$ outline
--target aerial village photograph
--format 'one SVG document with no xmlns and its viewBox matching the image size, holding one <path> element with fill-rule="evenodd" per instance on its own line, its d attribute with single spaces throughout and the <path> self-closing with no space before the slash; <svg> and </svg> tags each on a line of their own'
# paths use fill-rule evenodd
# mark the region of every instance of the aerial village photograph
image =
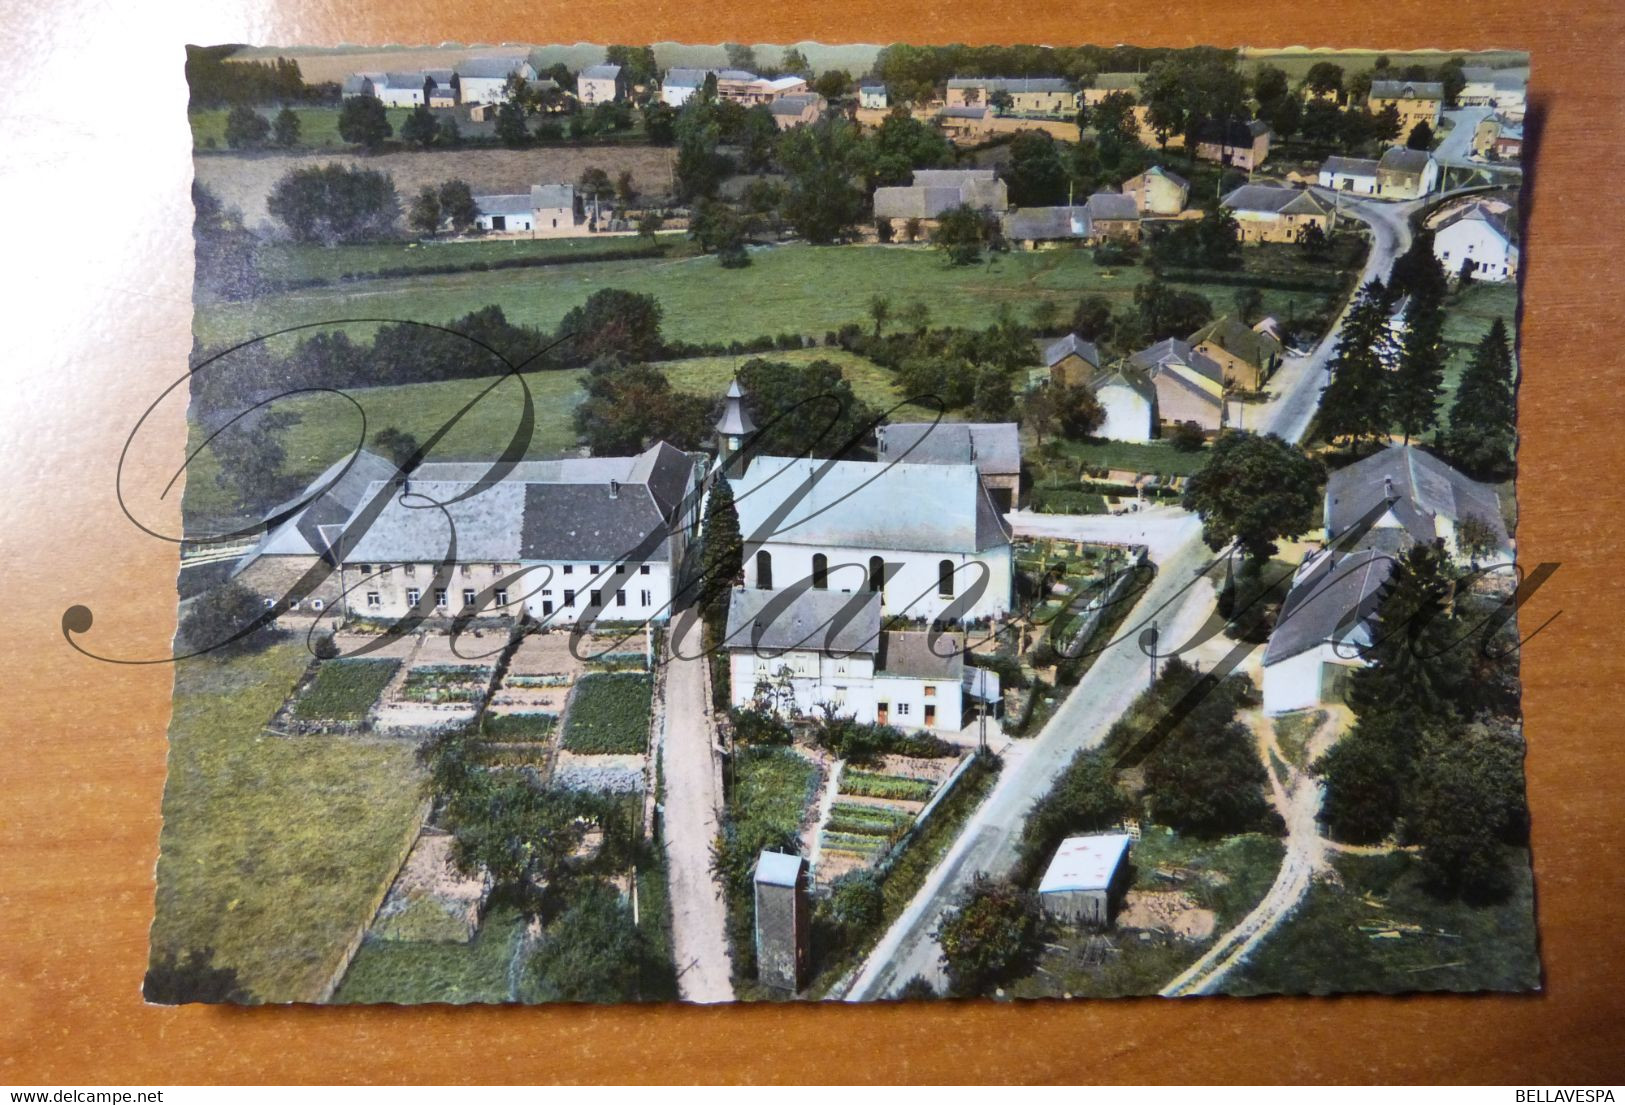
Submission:
<svg viewBox="0 0 1625 1105">
<path fill-rule="evenodd" d="M 505 45 L 188 48 L 196 261 L 182 544 L 173 708 L 145 999 L 154 1003 L 615 1003 L 1524 991 L 1541 986 L 1524 782 L 1515 562 L 1520 209 L 1527 54 L 1137 46 Z"/>
</svg>

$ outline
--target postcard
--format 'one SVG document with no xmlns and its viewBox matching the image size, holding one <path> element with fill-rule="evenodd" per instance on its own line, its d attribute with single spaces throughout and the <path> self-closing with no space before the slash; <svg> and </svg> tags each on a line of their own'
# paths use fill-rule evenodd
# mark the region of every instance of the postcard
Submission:
<svg viewBox="0 0 1625 1105">
<path fill-rule="evenodd" d="M 1515 558 L 1520 225 L 1528 55 L 1307 49 L 669 44 L 479 48 L 190 47 L 187 58 L 195 175 L 195 349 L 165 401 L 185 405 L 189 431 L 169 759 L 146 998 L 153 1003 L 511 1003 L 1045 998 L 1533 990 L 1541 982 L 1524 782 L 1517 608 L 1536 586 Z"/>
</svg>

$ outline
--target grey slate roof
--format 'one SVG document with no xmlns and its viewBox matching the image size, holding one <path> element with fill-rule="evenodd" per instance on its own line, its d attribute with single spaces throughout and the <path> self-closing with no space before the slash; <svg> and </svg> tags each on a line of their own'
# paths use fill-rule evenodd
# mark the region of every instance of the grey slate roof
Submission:
<svg viewBox="0 0 1625 1105">
<path fill-rule="evenodd" d="M 1294 584 L 1284 601 L 1263 658 L 1265 666 L 1285 660 L 1328 642 L 1345 641 L 1361 626 L 1367 624 L 1376 616 L 1382 589 L 1397 562 L 1390 554 L 1378 549 L 1365 549 L 1345 555 L 1322 554 L 1322 561 Z M 1348 659 L 1355 659 L 1352 648 Z"/>
<path fill-rule="evenodd" d="M 603 63 L 583 68 L 578 75 L 590 79 L 617 79 L 621 71 L 621 66 L 617 64 Z"/>
<path fill-rule="evenodd" d="M 438 86 L 445 87 L 451 85 L 456 74 L 453 69 L 424 69 L 424 75 Z"/>
<path fill-rule="evenodd" d="M 1229 148 L 1250 148 L 1258 137 L 1269 132 L 1269 126 L 1260 120 L 1243 121 L 1235 120 L 1222 123 L 1213 119 L 1200 128 L 1197 137 L 1198 142 L 1207 143 L 1218 143 Z"/>
<path fill-rule="evenodd" d="M 528 214 L 534 210 L 529 192 L 521 194 L 475 195 L 474 200 L 478 213 L 489 216 L 502 216 Z"/>
<path fill-rule="evenodd" d="M 1142 176 L 1159 176 L 1179 186 L 1188 190 L 1190 186 L 1189 181 L 1181 176 L 1161 166 L 1153 165 L 1142 174 Z"/>
<path fill-rule="evenodd" d="M 531 186 L 529 196 L 532 207 L 536 209 L 573 208 L 575 195 L 574 186 L 569 184 L 541 184 Z"/>
<path fill-rule="evenodd" d="M 1396 497 L 1391 508 L 1396 518 L 1416 542 L 1432 542 L 1438 535 L 1435 518 L 1442 516 L 1457 524 L 1465 516 L 1475 516 L 1489 525 L 1503 544 L 1507 542 L 1498 497 L 1493 487 L 1472 480 L 1444 462 L 1413 445 L 1395 445 L 1329 475 L 1325 503 L 1325 521 L 1328 539 L 1336 539 L 1384 501 L 1390 481 Z"/>
<path fill-rule="evenodd" d="M 974 464 L 981 473 L 996 475 L 1019 475 L 1021 463 L 1019 424 L 1013 423 L 944 422 L 894 423 L 879 426 L 876 431 L 881 459 L 924 464 Z"/>
<path fill-rule="evenodd" d="M 469 483 L 413 479 L 407 486 L 390 491 L 390 499 L 363 534 L 350 538 L 343 556 L 344 562 L 431 562 L 446 558 L 455 538 L 455 554 L 458 561 L 510 562 L 519 559 L 519 522 L 524 513 L 524 484 L 503 482 L 458 502 L 449 501 L 468 490 Z M 369 485 L 367 499 L 389 487 L 385 482 Z M 441 510 L 435 502 L 451 504 Z"/>
<path fill-rule="evenodd" d="M 963 652 L 964 644 L 962 635 L 949 633 L 938 634 L 934 644 L 930 641 L 931 634 L 923 631 L 895 631 L 882 634 L 880 650 L 876 666 L 876 675 L 924 679 L 961 680 L 965 668 Z"/>
<path fill-rule="evenodd" d="M 1473 220 L 1485 222 L 1510 244 L 1513 239 L 1509 224 L 1504 216 L 1491 210 L 1481 203 L 1470 202 L 1441 220 L 1434 228 L 1436 233 L 1459 222 Z"/>
<path fill-rule="evenodd" d="M 1015 78 L 993 77 L 955 77 L 948 80 L 947 87 L 951 89 L 984 88 L 989 92 L 1006 91 L 1012 93 L 1066 93 L 1074 91 L 1073 83 L 1063 78 Z"/>
<path fill-rule="evenodd" d="M 769 106 L 770 113 L 777 115 L 788 115 L 799 116 L 811 104 L 817 103 L 821 98 L 817 93 L 802 93 L 782 96 L 772 102 Z"/>
<path fill-rule="evenodd" d="M 1094 231 L 1087 207 L 1082 206 L 1018 208 L 1008 213 L 1004 220 L 1004 233 L 1007 238 L 1016 241 L 1052 241 L 1090 238 Z"/>
<path fill-rule="evenodd" d="M 527 59 L 518 55 L 509 57 L 487 57 L 466 59 L 455 68 L 460 76 L 476 78 L 505 78 L 518 70 L 527 63 Z"/>
<path fill-rule="evenodd" d="M 1146 369 L 1130 366 L 1127 361 L 1120 360 L 1111 366 L 1102 370 L 1090 380 L 1088 385 L 1091 390 L 1097 392 L 1103 387 L 1118 385 L 1127 387 L 1149 403 L 1154 403 L 1156 399 L 1156 390 Z"/>
<path fill-rule="evenodd" d="M 682 87 L 699 88 L 704 82 L 706 77 L 715 70 L 700 68 L 694 68 L 674 67 L 666 71 L 663 77 L 662 85 L 675 88 Z"/>
<path fill-rule="evenodd" d="M 1312 192 L 1304 189 L 1262 184 L 1243 184 L 1222 198 L 1222 205 L 1229 209 L 1269 213 L 1294 214 L 1326 214 L 1330 211 Z"/>
<path fill-rule="evenodd" d="M 1443 84 L 1436 82 L 1422 82 L 1379 80 L 1371 83 L 1370 97 L 1374 99 L 1427 99 L 1444 100 Z"/>
<path fill-rule="evenodd" d="M 1070 355 L 1077 355 L 1092 366 L 1099 367 L 1101 363 L 1099 351 L 1095 343 L 1082 339 L 1075 334 L 1069 333 L 1049 345 L 1044 352 L 1045 365 L 1052 367 L 1061 360 Z"/>
<path fill-rule="evenodd" d="M 387 86 L 391 88 L 410 89 L 422 89 L 425 82 L 425 75 L 422 71 L 404 72 L 398 71 L 396 72 L 387 72 L 385 76 Z"/>
<path fill-rule="evenodd" d="M 881 640 L 881 596 L 876 592 L 863 591 L 854 593 L 830 590 L 808 590 L 803 593 L 737 588 L 731 592 L 724 645 L 729 648 L 775 654 L 790 650 L 809 649 L 844 655 L 878 653 Z"/>
<path fill-rule="evenodd" d="M 1333 155 L 1326 158 L 1320 167 L 1321 171 L 1339 174 L 1374 177 L 1379 163 L 1374 160 Z"/>
<path fill-rule="evenodd" d="M 670 551 L 668 532 L 670 524 L 647 486 L 621 485 L 612 497 L 608 484 L 560 484 L 532 483 L 523 485 L 523 514 L 517 558 L 528 561 L 578 561 L 630 559 L 641 561 L 667 559 Z"/>
<path fill-rule="evenodd" d="M 1249 327 L 1239 318 L 1233 315 L 1224 315 L 1191 334 L 1187 342 L 1193 347 L 1209 341 L 1233 355 L 1257 367 L 1263 367 L 1267 359 L 1278 355 L 1283 351 L 1280 343 L 1272 334 Z"/>
<path fill-rule="evenodd" d="M 1392 147 L 1384 153 L 1378 164 L 1381 170 L 1416 175 L 1423 172 L 1431 159 L 1428 151 L 1411 149 L 1404 147 Z"/>
<path fill-rule="evenodd" d="M 1086 209 L 1092 219 L 1119 221 L 1138 221 L 1139 213 L 1133 197 L 1119 193 L 1100 192 L 1091 195 L 1086 204 Z"/>
<path fill-rule="evenodd" d="M 1128 358 L 1129 365 L 1156 373 L 1159 369 L 1171 363 L 1179 363 L 1189 366 L 1199 374 L 1213 381 L 1222 383 L 1223 377 L 1222 367 L 1215 361 L 1197 350 L 1188 342 L 1175 338 L 1169 338 L 1132 354 Z"/>
<path fill-rule="evenodd" d="M 989 115 L 991 110 L 988 106 L 980 104 L 972 105 L 964 105 L 957 104 L 944 106 L 938 113 L 940 118 L 984 120 Z"/>
<path fill-rule="evenodd" d="M 968 464 L 894 464 L 878 461 L 840 461 L 766 456 L 755 458 L 742 475 L 732 479 L 741 532 L 747 544 L 763 542 L 827 546 L 860 550 L 900 550 L 972 553 L 1007 545 L 1011 533 L 986 493 L 976 468 Z"/>
<path fill-rule="evenodd" d="M 285 514 L 306 498 L 312 501 L 269 530 L 252 550 L 236 563 L 233 574 L 241 571 L 251 562 L 263 555 L 313 555 L 327 552 L 328 540 L 321 527 L 341 526 L 367 496 L 370 485 L 393 478 L 397 470 L 393 462 L 363 449 L 336 462 L 315 478 L 300 495 L 272 509 L 266 518 Z M 331 482 L 332 486 L 314 498 L 315 493 Z"/>
</svg>

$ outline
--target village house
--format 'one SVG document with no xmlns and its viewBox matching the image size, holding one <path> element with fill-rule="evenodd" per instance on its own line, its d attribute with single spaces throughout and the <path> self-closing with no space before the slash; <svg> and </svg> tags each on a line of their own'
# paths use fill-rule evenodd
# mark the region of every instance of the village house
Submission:
<svg viewBox="0 0 1625 1105">
<path fill-rule="evenodd" d="M 1475 157 L 1494 160 L 1521 161 L 1523 140 L 1523 123 L 1498 114 L 1485 117 L 1477 124 L 1472 142 L 1472 151 Z"/>
<path fill-rule="evenodd" d="M 1127 833 L 1105 833 L 1070 837 L 1062 842 L 1044 873 L 1038 887 L 1038 901 L 1045 914 L 1063 922 L 1103 928 L 1108 927 L 1128 887 L 1130 870 L 1127 860 L 1132 840 Z"/>
<path fill-rule="evenodd" d="M 877 228 L 884 220 L 898 241 L 904 239 L 910 220 L 917 221 L 918 230 L 929 231 L 944 212 L 962 205 L 1000 215 L 1009 207 L 1007 185 L 990 169 L 921 169 L 914 171 L 910 186 L 876 187 L 873 198 L 874 212 Z"/>
<path fill-rule="evenodd" d="M 409 72 L 386 72 L 382 85 L 375 85 L 374 94 L 386 107 L 414 107 L 425 104 L 427 99 L 427 79 L 423 71 Z"/>
<path fill-rule="evenodd" d="M 1519 250 L 1505 216 L 1492 210 L 1482 202 L 1470 202 L 1444 217 L 1434 228 L 1434 253 L 1449 276 L 1457 276 L 1469 264 L 1473 279 L 1488 282 L 1503 282 L 1515 280 L 1518 268 Z"/>
<path fill-rule="evenodd" d="M 996 507 L 1002 512 L 1013 510 L 1020 500 L 1021 450 L 1018 423 L 976 423 L 943 421 L 937 422 L 883 424 L 876 429 L 878 459 L 885 461 L 928 464 L 971 464 L 975 466 L 983 484 Z"/>
<path fill-rule="evenodd" d="M 1237 223 L 1237 236 L 1243 242 L 1297 242 L 1311 225 L 1329 234 L 1333 210 L 1309 190 L 1275 185 L 1247 184 L 1237 188 L 1222 198 L 1222 206 L 1233 213 Z"/>
<path fill-rule="evenodd" d="M 406 481 L 373 481 L 346 527 L 381 493 L 389 499 L 362 532 L 340 536 L 335 544 L 348 611 L 355 616 L 396 620 L 413 613 L 429 616 L 517 617 L 522 610 L 544 625 L 569 625 L 583 618 L 606 621 L 664 621 L 669 615 L 676 573 L 697 517 L 697 468 L 692 457 L 662 442 L 635 456 L 520 461 L 496 483 L 469 495 L 491 468 L 490 462 L 422 464 Z M 440 568 L 455 536 L 456 563 L 451 571 Z M 441 509 L 423 509 L 431 501 L 446 504 Z"/>
<path fill-rule="evenodd" d="M 1007 213 L 1003 218 L 1002 233 L 1007 242 L 1018 248 L 1029 250 L 1046 248 L 1065 243 L 1086 244 L 1094 239 L 1094 231 L 1086 206 L 1019 207 Z"/>
<path fill-rule="evenodd" d="M 973 464 L 918 464 L 763 456 L 752 459 L 742 474 L 731 476 L 744 546 L 744 575 L 747 588 L 770 591 L 794 587 L 880 594 L 882 614 L 931 621 L 967 621 L 1004 616 L 1010 608 L 1014 568 L 1009 530 Z"/>
<path fill-rule="evenodd" d="M 1140 220 L 1138 206 L 1132 196 L 1111 192 L 1098 192 L 1090 195 L 1084 207 L 1089 221 L 1091 239 L 1097 241 L 1139 242 L 1140 238 Z"/>
<path fill-rule="evenodd" d="M 1083 89 L 1080 94 L 1081 105 L 1085 107 L 1094 107 L 1111 94 L 1121 92 L 1137 97 L 1144 78 L 1144 74 L 1133 72 L 1108 72 L 1097 74 L 1088 87 Z"/>
<path fill-rule="evenodd" d="M 1396 146 L 1386 150 L 1377 165 L 1377 195 L 1384 198 L 1409 200 L 1420 198 L 1432 192 L 1438 183 L 1439 167 L 1429 152 Z"/>
<path fill-rule="evenodd" d="M 1177 338 L 1168 338 L 1127 357 L 1127 367 L 1145 372 L 1155 392 L 1155 411 L 1159 435 L 1178 425 L 1191 423 L 1208 435 L 1216 434 L 1226 425 L 1225 386 L 1224 369 L 1210 357 Z"/>
<path fill-rule="evenodd" d="M 346 99 L 361 97 L 377 97 L 378 89 L 387 83 L 387 76 L 382 72 L 362 72 L 352 74 L 345 78 L 341 86 L 341 98 Z"/>
<path fill-rule="evenodd" d="M 1486 67 L 1465 67 L 1462 71 L 1465 84 L 1457 96 L 1457 103 L 1462 106 L 1485 106 L 1522 118 L 1526 102 L 1526 79 L 1520 71 L 1495 69 Z"/>
<path fill-rule="evenodd" d="M 865 82 L 859 85 L 858 94 L 859 108 L 871 110 L 887 110 L 889 106 L 889 97 L 887 87 L 881 83 Z"/>
<path fill-rule="evenodd" d="M 1057 78 L 953 77 L 947 81 L 944 102 L 947 107 L 993 105 L 995 95 L 1010 97 L 1009 106 L 1003 109 L 1004 113 L 1023 115 L 1075 115 L 1078 105 L 1078 93 L 1069 80 Z"/>
<path fill-rule="evenodd" d="M 1436 131 L 1440 121 L 1444 96 L 1442 84 L 1437 82 L 1416 82 L 1385 80 L 1373 81 L 1366 102 L 1367 110 L 1373 114 L 1380 114 L 1390 106 L 1394 107 L 1398 115 L 1400 128 L 1398 137 L 1403 142 L 1419 122 L 1425 122 Z"/>
<path fill-rule="evenodd" d="M 825 98 L 817 92 L 803 92 L 779 97 L 768 106 L 778 130 L 787 130 L 793 127 L 814 123 L 821 117 L 827 105 Z"/>
<path fill-rule="evenodd" d="M 1220 365 L 1226 389 L 1248 392 L 1259 391 L 1281 363 L 1282 346 L 1278 338 L 1267 331 L 1247 326 L 1239 317 L 1225 314 L 1188 337 L 1188 343 L 1196 351 Z"/>
<path fill-rule="evenodd" d="M 1349 673 L 1365 663 L 1362 650 L 1370 645 L 1380 594 L 1398 557 L 1415 544 L 1438 544 L 1459 563 L 1469 563 L 1474 555 L 1457 539 L 1462 521 L 1472 517 L 1484 526 L 1497 547 L 1489 562 L 1510 563 L 1512 551 L 1495 489 L 1469 478 L 1415 445 L 1394 445 L 1331 474 L 1322 510 L 1327 546 L 1310 554 L 1295 574 L 1263 657 L 1263 696 L 1265 713 L 1274 715 L 1342 700 Z"/>
<path fill-rule="evenodd" d="M 1245 172 L 1252 172 L 1268 158 L 1272 134 L 1267 124 L 1259 120 L 1243 121 L 1233 120 L 1227 123 L 1211 121 L 1197 132 L 1196 156 L 1200 159 L 1211 161 Z"/>
<path fill-rule="evenodd" d="M 1154 166 L 1144 172 L 1125 181 L 1122 186 L 1122 193 L 1132 198 L 1140 215 L 1165 216 L 1177 216 L 1184 210 L 1188 201 L 1190 185 L 1187 180 L 1159 166 Z"/>
<path fill-rule="evenodd" d="M 1123 360 L 1096 374 L 1088 384 L 1105 414 L 1096 436 L 1111 440 L 1138 443 L 1149 442 L 1157 436 L 1159 425 L 1157 406 L 1157 391 L 1148 372 Z"/>
<path fill-rule="evenodd" d="M 621 65 L 604 63 L 583 68 L 577 75 L 577 99 L 584 107 L 620 100 L 625 92 Z"/>
<path fill-rule="evenodd" d="M 867 591 L 810 590 L 802 592 L 741 588 L 731 591 L 725 638 L 732 705 L 742 709 L 759 709 L 788 717 L 813 717 L 828 709 L 864 724 L 887 724 L 907 729 L 957 731 L 964 726 L 964 640 L 959 634 L 916 631 L 883 631 L 880 594 Z"/>
<path fill-rule="evenodd" d="M 498 233 L 527 233 L 534 237 L 572 237 L 585 232 L 584 221 L 578 213 L 574 186 L 567 184 L 532 185 L 529 193 L 474 196 L 477 211 L 476 224 L 482 230 Z"/>
<path fill-rule="evenodd" d="M 536 80 L 539 74 L 526 58 L 519 56 L 474 58 L 466 60 L 456 67 L 460 102 L 464 104 L 498 104 L 505 100 L 508 78 L 516 74 L 526 81 Z"/>
<path fill-rule="evenodd" d="M 426 104 L 432 108 L 448 108 L 456 106 L 459 101 L 457 84 L 458 80 L 455 71 L 451 69 L 431 69 L 424 71 L 426 82 Z"/>
<path fill-rule="evenodd" d="M 992 108 L 984 104 L 974 105 L 956 104 L 944 106 L 937 112 L 934 121 L 946 137 L 955 142 L 978 142 L 993 133 L 995 116 Z"/>
<path fill-rule="evenodd" d="M 671 106 L 680 107 L 703 87 L 708 76 L 715 75 L 718 98 L 746 105 L 769 104 L 782 96 L 808 92 L 806 79 L 794 76 L 767 78 L 740 69 L 674 68 L 667 71 L 661 85 L 661 101 Z"/>
<path fill-rule="evenodd" d="M 1101 368 L 1101 358 L 1097 345 L 1070 333 L 1047 345 L 1044 354 L 1044 360 L 1047 367 L 1049 382 L 1058 387 L 1080 386 L 1092 380 Z"/>
<path fill-rule="evenodd" d="M 1323 160 L 1318 173 L 1318 182 L 1321 187 L 1337 191 L 1344 191 L 1361 195 L 1376 195 L 1378 162 L 1374 159 L 1357 158 L 1334 155 Z"/>
</svg>

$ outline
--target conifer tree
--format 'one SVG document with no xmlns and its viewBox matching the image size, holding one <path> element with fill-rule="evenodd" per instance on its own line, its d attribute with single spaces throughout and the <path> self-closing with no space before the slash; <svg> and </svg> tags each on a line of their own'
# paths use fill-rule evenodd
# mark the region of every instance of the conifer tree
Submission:
<svg viewBox="0 0 1625 1105">
<path fill-rule="evenodd" d="M 1398 365 L 1390 377 L 1389 402 L 1392 418 L 1402 433 L 1406 443 L 1437 426 L 1444 373 L 1443 310 L 1441 301 L 1430 294 L 1413 294 L 1405 316 L 1405 329 L 1401 340 Z"/>
<path fill-rule="evenodd" d="M 1481 478 L 1503 478 L 1511 474 L 1516 440 L 1516 405 L 1512 359 L 1504 320 L 1498 317 L 1477 347 L 1461 381 L 1450 410 L 1448 431 L 1445 437 L 1445 449 L 1453 463 L 1468 473 Z"/>
<path fill-rule="evenodd" d="M 1390 338 L 1387 330 L 1385 296 L 1381 283 L 1374 280 L 1364 287 L 1349 312 L 1339 336 L 1337 349 L 1330 368 L 1331 377 L 1323 392 L 1320 419 L 1321 432 L 1329 441 L 1343 436 L 1351 439 L 1357 452 L 1360 442 L 1385 436 L 1390 424 L 1387 369 L 1382 358 Z"/>
</svg>

